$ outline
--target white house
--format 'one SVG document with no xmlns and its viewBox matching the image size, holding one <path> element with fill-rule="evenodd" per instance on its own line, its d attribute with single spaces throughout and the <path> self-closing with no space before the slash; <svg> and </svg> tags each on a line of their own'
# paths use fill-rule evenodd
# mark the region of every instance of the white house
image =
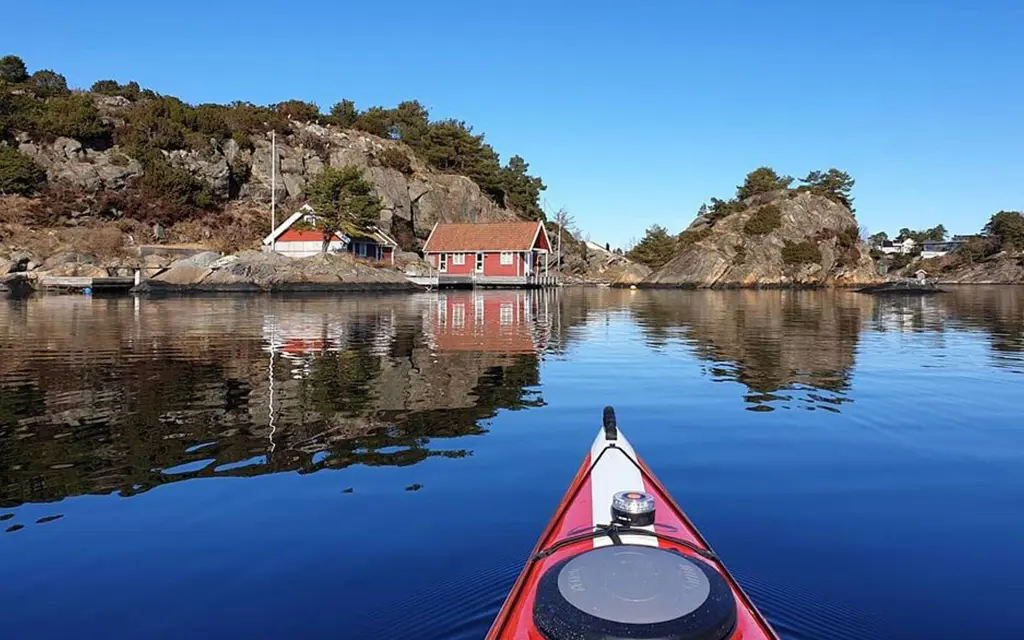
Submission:
<svg viewBox="0 0 1024 640">
<path fill-rule="evenodd" d="M 891 241 L 887 240 L 877 247 L 879 250 L 886 254 L 911 254 L 915 249 L 917 243 L 913 240 L 908 238 L 902 241 Z"/>
<path fill-rule="evenodd" d="M 302 207 L 288 218 L 263 240 L 264 250 L 276 252 L 294 258 L 313 256 L 323 251 L 323 232 L 314 228 L 316 217 L 315 210 L 308 204 Z M 327 251 L 331 253 L 348 252 L 365 259 L 387 261 L 393 263 L 397 242 L 382 230 L 375 227 L 355 237 L 342 233 L 335 233 L 328 244 Z"/>
</svg>

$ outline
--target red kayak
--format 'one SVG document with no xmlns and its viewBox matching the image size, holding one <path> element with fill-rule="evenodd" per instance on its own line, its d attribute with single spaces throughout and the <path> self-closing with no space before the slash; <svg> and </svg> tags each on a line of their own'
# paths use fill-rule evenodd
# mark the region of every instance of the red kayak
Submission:
<svg viewBox="0 0 1024 640">
<path fill-rule="evenodd" d="M 493 640 L 779 640 L 769 625 L 692 524 L 617 429 L 614 413 L 610 406 L 605 409 L 604 426 L 506 600 L 486 638 Z"/>
</svg>

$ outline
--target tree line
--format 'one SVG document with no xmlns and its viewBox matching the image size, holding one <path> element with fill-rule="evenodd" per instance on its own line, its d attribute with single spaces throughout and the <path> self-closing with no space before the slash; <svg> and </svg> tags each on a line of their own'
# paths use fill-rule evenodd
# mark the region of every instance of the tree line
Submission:
<svg viewBox="0 0 1024 640">
<path fill-rule="evenodd" d="M 284 134 L 294 131 L 294 123 L 315 123 L 353 129 L 405 143 L 427 166 L 439 171 L 464 175 L 475 181 L 496 204 L 517 211 L 523 218 L 544 220 L 539 194 L 546 188 L 541 178 L 530 174 L 527 160 L 515 154 L 502 165 L 498 153 L 469 124 L 455 119 L 432 120 L 426 107 L 414 100 L 403 102 L 393 109 L 375 106 L 360 111 L 352 100 L 340 100 L 325 115 L 316 104 L 295 99 L 263 107 L 245 102 L 191 105 L 177 98 L 143 88 L 136 82 L 98 81 L 89 88 L 91 93 L 124 98 L 130 103 L 123 114 L 123 124 L 115 126 L 103 117 L 90 95 L 70 90 L 64 77 L 49 69 L 29 74 L 22 59 L 11 55 L 0 58 L 0 140 L 10 140 L 20 130 L 41 141 L 68 136 L 96 149 L 116 144 L 142 163 L 146 173 L 161 174 L 149 187 L 169 189 L 164 195 L 183 204 L 205 209 L 213 206 L 209 191 L 168 165 L 161 152 L 182 149 L 209 151 L 213 139 L 218 145 L 232 139 L 243 149 L 254 149 L 253 137 L 274 130 Z M 4 152 L 0 159 L 0 189 L 7 193 L 33 194 L 45 185 L 32 161 Z M 412 170 L 407 159 L 396 158 L 388 164 L 405 171 Z M 232 168 L 239 180 L 248 178 L 240 168 Z"/>
</svg>

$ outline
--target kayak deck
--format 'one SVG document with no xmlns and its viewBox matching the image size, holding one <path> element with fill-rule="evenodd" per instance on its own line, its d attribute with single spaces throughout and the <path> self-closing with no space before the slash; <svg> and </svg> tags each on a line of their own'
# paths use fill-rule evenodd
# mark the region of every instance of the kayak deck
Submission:
<svg viewBox="0 0 1024 640">
<path fill-rule="evenodd" d="M 612 632 L 600 633 L 579 631 L 581 638 L 649 637 L 664 638 L 710 638 L 734 640 L 778 640 L 776 635 L 689 520 L 615 426 L 613 413 L 609 429 L 606 410 L 606 426 L 600 432 L 499 613 L 487 637 L 491 640 L 507 639 L 552 640 L 554 632 L 542 633 L 535 619 L 535 607 L 542 579 L 547 573 L 560 571 L 566 563 L 592 550 L 612 546 L 640 553 L 643 548 L 666 549 L 704 567 L 714 567 L 709 577 L 716 581 L 724 579 L 722 590 L 730 591 L 735 603 L 735 615 L 729 623 L 733 630 L 716 632 L 709 635 L 646 635 L 641 631 L 620 636 Z M 654 524 L 619 527 L 622 522 L 613 522 L 612 498 L 619 492 L 642 492 L 655 498 Z M 651 615 L 642 606 L 627 598 L 627 604 L 642 616 Z M 587 590 L 578 585 L 569 585 L 564 591 Z M 602 615 L 599 605 L 590 605 L 591 613 Z M 656 576 L 640 576 L 639 581 L 660 579 Z M 542 604 L 536 611 L 547 611 Z M 563 576 L 559 584 L 566 587 Z M 617 575 L 613 567 L 609 575 Z M 652 571 L 662 577 L 664 572 Z M 618 606 L 622 597 L 616 596 Z"/>
</svg>

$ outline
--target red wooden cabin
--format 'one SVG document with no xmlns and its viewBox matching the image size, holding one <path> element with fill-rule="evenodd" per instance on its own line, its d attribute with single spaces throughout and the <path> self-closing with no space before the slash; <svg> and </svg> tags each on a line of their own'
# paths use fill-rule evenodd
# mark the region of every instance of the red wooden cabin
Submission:
<svg viewBox="0 0 1024 640">
<path fill-rule="evenodd" d="M 427 259 L 441 274 L 509 278 L 531 277 L 546 273 L 546 256 L 552 248 L 542 222 L 502 222 L 498 223 L 436 223 L 424 246 L 424 253 Z"/>
</svg>

